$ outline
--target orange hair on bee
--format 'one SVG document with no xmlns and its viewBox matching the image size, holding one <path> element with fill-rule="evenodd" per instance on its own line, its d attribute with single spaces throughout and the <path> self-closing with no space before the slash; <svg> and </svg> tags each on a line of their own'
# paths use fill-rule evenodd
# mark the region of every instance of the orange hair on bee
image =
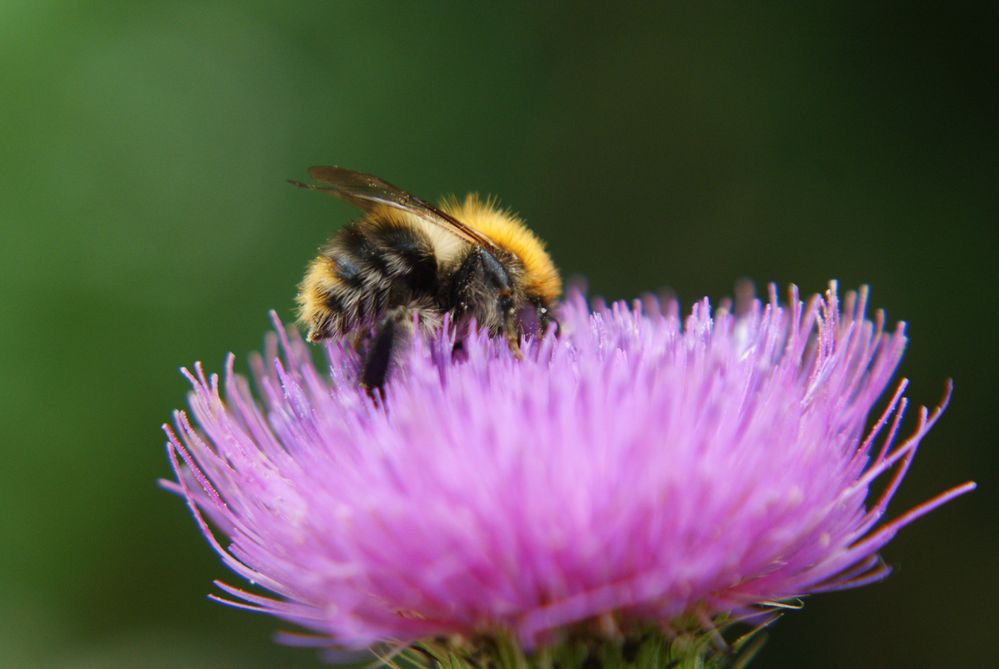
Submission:
<svg viewBox="0 0 999 669">
<path fill-rule="evenodd" d="M 498 246 L 514 254 L 522 263 L 525 271 L 524 284 L 526 291 L 549 302 L 555 300 L 561 293 L 561 279 L 541 240 L 528 229 L 520 218 L 510 211 L 500 208 L 496 199 L 490 196 L 483 201 L 476 193 L 469 193 L 462 202 L 453 197 L 445 198 L 440 205 L 443 211 L 485 235 Z"/>
<path fill-rule="evenodd" d="M 319 330 L 318 324 L 331 324 L 335 320 L 339 321 L 339 314 L 332 312 L 326 304 L 327 296 L 341 289 L 342 283 L 336 272 L 336 266 L 332 259 L 321 255 L 310 262 L 305 276 L 299 287 L 299 292 L 297 296 L 299 322 L 310 328 L 310 341 L 312 330 Z"/>
</svg>

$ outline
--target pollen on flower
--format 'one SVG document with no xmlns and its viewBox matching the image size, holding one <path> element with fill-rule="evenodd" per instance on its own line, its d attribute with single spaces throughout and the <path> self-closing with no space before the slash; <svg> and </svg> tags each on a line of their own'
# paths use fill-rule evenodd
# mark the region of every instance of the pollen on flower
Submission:
<svg viewBox="0 0 999 669">
<path fill-rule="evenodd" d="M 563 334 L 522 342 L 523 360 L 513 360 L 506 343 L 480 332 L 467 335 L 458 360 L 450 331 L 412 340 L 378 405 L 358 386 L 356 354 L 345 343 L 328 343 L 320 367 L 298 335 L 278 324 L 263 353 L 250 359 L 256 392 L 228 360 L 223 381 L 198 366 L 191 373 L 190 415 L 177 411 L 166 447 L 177 478 L 165 485 L 185 497 L 205 538 L 235 575 L 257 587 L 255 593 L 220 582 L 224 601 L 241 608 L 270 613 L 315 635 L 286 637 L 293 642 L 358 649 L 380 644 L 437 643 L 434 639 L 486 639 L 494 650 L 510 640 L 525 652 L 538 652 L 583 633 L 637 640 L 650 628 L 677 634 L 755 615 L 813 593 L 859 586 L 881 579 L 890 571 L 876 554 L 901 527 L 975 486 L 960 485 L 885 523 L 881 523 L 922 439 L 942 414 L 950 390 L 936 409 L 919 408 L 912 432 L 902 437 L 906 381 L 900 382 L 867 433 L 864 425 L 887 387 L 906 345 L 902 327 L 886 330 L 883 313 L 868 319 L 866 289 L 839 298 L 834 284 L 825 294 L 802 301 L 794 288 L 785 307 L 771 288 L 769 301 L 750 300 L 737 314 L 699 302 L 683 320 L 674 306 L 650 300 L 590 309 L 581 293 L 570 294 L 559 313 Z"/>
</svg>

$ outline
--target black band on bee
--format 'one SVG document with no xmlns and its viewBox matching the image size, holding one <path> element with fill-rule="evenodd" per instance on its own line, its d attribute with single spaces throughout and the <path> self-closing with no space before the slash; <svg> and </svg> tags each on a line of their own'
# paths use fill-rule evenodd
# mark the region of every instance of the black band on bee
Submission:
<svg viewBox="0 0 999 669">
<path fill-rule="evenodd" d="M 377 236 L 377 243 L 382 253 L 382 257 L 388 260 L 392 277 L 404 277 L 412 295 L 432 295 L 437 281 L 437 263 L 431 246 L 425 238 L 410 229 L 398 228 L 386 228 Z"/>
<path fill-rule="evenodd" d="M 359 263 L 357 263 L 352 255 L 343 251 L 337 251 L 331 257 L 335 266 L 335 271 L 337 276 L 343 284 L 352 288 L 362 288 L 365 284 L 365 275 Z"/>
<path fill-rule="evenodd" d="M 325 295 L 324 303 L 330 312 L 335 313 L 343 313 L 345 306 L 343 297 L 339 294 L 330 292 Z"/>
<path fill-rule="evenodd" d="M 345 226 L 324 250 L 324 254 L 330 257 L 337 263 L 338 257 L 345 256 L 353 267 L 364 273 L 374 272 L 381 277 L 389 276 L 390 269 L 387 260 L 382 257 L 375 242 L 356 224 Z"/>
</svg>

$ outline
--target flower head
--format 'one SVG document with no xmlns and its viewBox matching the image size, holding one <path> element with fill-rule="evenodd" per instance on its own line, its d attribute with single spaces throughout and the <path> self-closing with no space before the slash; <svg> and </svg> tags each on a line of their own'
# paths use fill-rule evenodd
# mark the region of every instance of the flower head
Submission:
<svg viewBox="0 0 999 669">
<path fill-rule="evenodd" d="M 429 340 L 417 337 L 402 355 L 380 402 L 373 402 L 356 384 L 357 357 L 345 344 L 326 345 L 327 363 L 317 368 L 301 339 L 279 326 L 264 355 L 252 361 L 260 402 L 229 360 L 223 384 L 196 365 L 190 404 L 197 428 L 179 411 L 167 446 L 178 477 L 172 486 L 186 496 L 206 537 L 234 573 L 270 593 L 264 596 L 219 583 L 239 606 L 262 610 L 306 628 L 339 646 L 361 648 L 381 642 L 411 642 L 444 635 L 509 635 L 527 649 L 542 647 L 572 628 L 597 622 L 623 632 L 654 626 L 668 631 L 692 620 L 701 625 L 749 613 L 761 604 L 874 582 L 888 572 L 876 553 L 901 527 L 974 485 L 959 486 L 886 523 L 879 524 L 922 439 L 943 411 L 921 409 L 913 433 L 898 437 L 906 403 L 901 382 L 869 432 L 864 430 L 873 406 L 887 387 L 906 344 L 902 326 L 886 332 L 882 313 L 866 318 L 866 290 L 849 294 L 839 303 L 834 284 L 824 296 L 780 306 L 772 288 L 769 302 L 754 301 L 738 316 L 700 301 L 683 320 L 674 306 L 656 301 L 590 309 L 578 292 L 561 309 L 562 334 L 524 342 L 522 360 L 514 359 L 503 341 L 471 333 L 457 356 L 447 330 Z M 886 478 L 878 496 L 869 495 L 873 482 Z"/>
</svg>

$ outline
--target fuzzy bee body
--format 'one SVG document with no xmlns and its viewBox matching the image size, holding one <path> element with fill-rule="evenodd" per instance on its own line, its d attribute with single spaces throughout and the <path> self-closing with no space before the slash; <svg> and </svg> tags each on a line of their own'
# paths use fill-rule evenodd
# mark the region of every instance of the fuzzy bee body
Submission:
<svg viewBox="0 0 999 669">
<path fill-rule="evenodd" d="M 459 329 L 473 319 L 493 335 L 503 334 L 514 352 L 519 354 L 519 337 L 529 332 L 543 332 L 553 319 L 552 306 L 562 289 L 558 273 L 540 241 L 514 215 L 471 194 L 462 202 L 448 200 L 439 209 L 375 177 L 334 167 L 310 168 L 310 176 L 330 186 L 295 185 L 336 195 L 363 210 L 363 217 L 345 226 L 329 240 L 309 266 L 298 295 L 300 321 L 307 327 L 309 341 L 352 335 L 363 341 L 370 333 L 361 382 L 370 389 L 383 385 L 398 340 L 409 333 L 414 319 L 425 332 L 437 330 L 446 313 Z"/>
<path fill-rule="evenodd" d="M 371 221 L 350 223 L 328 242 L 310 265 L 299 296 L 301 320 L 309 326 L 309 341 L 318 341 L 374 327 L 392 306 L 420 303 L 430 309 L 436 304 L 438 266 L 432 245 L 426 237 L 415 230 L 394 225 L 391 217 L 383 216 Z"/>
</svg>

